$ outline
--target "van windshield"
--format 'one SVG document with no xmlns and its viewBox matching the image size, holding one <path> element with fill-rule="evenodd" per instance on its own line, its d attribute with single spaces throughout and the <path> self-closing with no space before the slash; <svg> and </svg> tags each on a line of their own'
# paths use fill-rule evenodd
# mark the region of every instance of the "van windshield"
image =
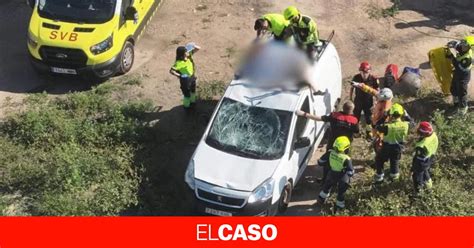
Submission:
<svg viewBox="0 0 474 248">
<path fill-rule="evenodd" d="M 284 154 L 284 150 L 288 135 L 292 114 L 291 112 L 272 109 L 254 106 L 249 106 L 234 100 L 228 98 L 224 98 L 211 127 L 206 143 L 215 148 L 238 156 L 257 159 L 269 160 L 278 159 Z"/>
<path fill-rule="evenodd" d="M 38 12 L 41 17 L 56 20 L 68 22 L 83 23 L 96 24 L 105 23 L 113 18 L 115 10 L 116 0 L 39 0 L 38 7 Z"/>
</svg>

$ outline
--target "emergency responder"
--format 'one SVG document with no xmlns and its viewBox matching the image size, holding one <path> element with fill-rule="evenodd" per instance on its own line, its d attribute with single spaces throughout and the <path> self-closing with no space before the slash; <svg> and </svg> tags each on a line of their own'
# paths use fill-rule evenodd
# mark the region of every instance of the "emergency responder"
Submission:
<svg viewBox="0 0 474 248">
<path fill-rule="evenodd" d="M 457 52 L 456 57 L 452 53 L 448 53 L 448 57 L 451 58 L 454 68 L 453 77 L 451 85 L 451 93 L 453 97 L 453 103 L 458 112 L 463 115 L 467 113 L 468 109 L 467 96 L 468 85 L 470 81 L 471 77 L 471 73 L 473 54 L 471 46 L 466 39 L 459 41 L 452 41 L 448 43 L 448 47 L 454 48 Z"/>
<path fill-rule="evenodd" d="M 189 43 L 185 46 L 181 46 L 177 48 L 176 53 L 176 58 L 175 62 L 171 68 L 170 71 L 171 74 L 179 78 L 180 82 L 180 86 L 183 96 L 183 105 L 186 110 L 196 101 L 196 86 L 195 67 L 194 62 L 192 56 L 201 48 L 193 43 Z"/>
<path fill-rule="evenodd" d="M 286 41 L 292 34 L 291 28 L 289 28 L 289 21 L 285 19 L 283 15 L 275 13 L 270 13 L 264 15 L 256 20 L 254 26 L 254 30 L 257 31 L 257 39 L 261 39 L 269 32 L 273 35 L 275 40 Z"/>
<path fill-rule="evenodd" d="M 389 110 L 392 106 L 393 93 L 390 88 L 383 88 L 377 95 L 377 102 L 372 109 L 372 128 L 371 135 L 373 142 L 375 152 L 379 152 L 382 148 L 383 140 L 383 134 L 379 133 L 375 127 L 379 124 L 383 124 L 387 119 Z M 412 121 L 411 117 L 410 117 L 405 110 L 405 121 Z"/>
<path fill-rule="evenodd" d="M 430 169 L 434 162 L 434 155 L 436 154 L 438 147 L 438 138 L 436 134 L 433 130 L 432 125 L 428 122 L 421 122 L 417 128 L 417 132 L 420 138 L 416 144 L 415 150 L 415 154 L 413 160 L 411 169 L 415 192 L 418 192 L 422 187 L 426 187 L 428 189 L 432 189 L 432 182 L 430 174 Z"/>
<path fill-rule="evenodd" d="M 365 91 L 359 87 L 355 87 L 355 98 L 353 98 L 354 87 L 350 87 L 350 100 L 354 99 L 355 107 L 354 114 L 359 121 L 362 113 L 364 113 L 365 121 L 367 125 L 370 125 L 371 121 L 373 102 L 373 95 Z M 365 61 L 360 64 L 359 69 L 359 73 L 353 77 L 352 81 L 358 83 L 363 83 L 368 86 L 374 90 L 378 91 L 379 87 L 379 83 L 377 78 L 371 74 L 371 65 Z"/>
<path fill-rule="evenodd" d="M 326 151 L 330 151 L 333 147 L 333 145 L 337 137 L 344 136 L 348 137 L 351 142 L 352 142 L 354 134 L 359 133 L 358 119 L 353 115 L 354 105 L 352 101 L 346 101 L 343 105 L 343 111 L 336 112 L 332 112 L 330 115 L 320 116 L 313 115 L 299 110 L 295 113 L 300 116 L 317 121 L 330 122 L 330 132 L 328 138 L 328 142 L 326 147 Z M 318 161 L 319 165 L 323 166 L 323 177 L 317 180 L 324 183 L 327 176 L 329 170 L 329 166 L 325 163 L 321 163 Z"/>
<path fill-rule="evenodd" d="M 305 15 L 302 15 L 296 7 L 290 6 L 284 10 L 283 14 L 286 20 L 290 21 L 290 26 L 292 30 L 293 36 L 297 44 L 301 49 L 306 50 L 308 57 L 312 62 L 318 49 L 322 45 L 319 40 L 319 35 L 316 22 L 311 18 Z"/>
<path fill-rule="evenodd" d="M 384 134 L 382 147 L 380 152 L 376 153 L 375 162 L 376 169 L 375 182 L 380 184 L 384 179 L 384 163 L 389 160 L 390 162 L 390 178 L 396 181 L 399 177 L 399 164 L 404 143 L 408 134 L 409 126 L 409 122 L 401 120 L 405 112 L 403 107 L 400 104 L 396 103 L 392 105 L 389 111 L 389 119 L 388 123 L 376 126 L 376 130 Z"/>
<path fill-rule="evenodd" d="M 296 115 L 317 121 L 330 122 L 330 134 L 327 145 L 327 152 L 331 149 L 336 138 L 340 136 L 346 136 L 352 141 L 354 134 L 359 132 L 358 119 L 353 115 L 354 105 L 353 101 L 346 101 L 343 105 L 343 111 L 336 112 L 332 112 L 330 115 L 320 116 L 313 115 L 300 110 L 296 111 Z"/>
<path fill-rule="evenodd" d="M 330 168 L 327 177 L 324 182 L 321 192 L 319 194 L 319 202 L 323 204 L 330 194 L 331 188 L 337 185 L 337 189 L 336 208 L 344 208 L 345 204 L 344 197 L 345 193 L 349 187 L 350 179 L 353 176 L 354 172 L 351 159 L 348 155 L 349 152 L 350 142 L 349 138 L 345 136 L 339 136 L 335 141 L 333 145 L 333 149 L 324 154 L 322 158 L 320 159 L 320 163 L 328 163 Z"/>
</svg>

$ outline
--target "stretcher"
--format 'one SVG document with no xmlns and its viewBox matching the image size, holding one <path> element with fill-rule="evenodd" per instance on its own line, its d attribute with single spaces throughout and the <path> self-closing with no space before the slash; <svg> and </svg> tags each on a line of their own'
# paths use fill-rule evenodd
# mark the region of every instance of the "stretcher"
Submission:
<svg viewBox="0 0 474 248">
<path fill-rule="evenodd" d="M 453 66 L 451 60 L 446 56 L 450 51 L 445 47 L 439 47 L 429 51 L 428 55 L 430 63 L 432 69 L 436 79 L 440 85 L 443 93 L 446 94 L 450 94 L 450 89 L 453 76 Z"/>
</svg>

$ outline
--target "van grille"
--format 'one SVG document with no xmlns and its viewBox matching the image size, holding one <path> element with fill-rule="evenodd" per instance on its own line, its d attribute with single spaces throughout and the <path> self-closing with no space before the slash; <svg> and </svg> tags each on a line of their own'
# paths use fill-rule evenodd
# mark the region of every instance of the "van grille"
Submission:
<svg viewBox="0 0 474 248">
<path fill-rule="evenodd" d="M 42 59 L 45 63 L 51 66 L 60 67 L 65 67 L 73 69 L 84 67 L 87 65 L 87 56 L 83 51 L 79 49 L 75 49 L 56 47 L 46 46 L 42 46 L 39 51 Z"/>
<path fill-rule="evenodd" d="M 197 191 L 199 197 L 217 204 L 223 205 L 221 204 L 229 205 L 237 207 L 241 207 L 245 204 L 245 199 L 234 198 L 215 194 L 199 189 Z"/>
</svg>

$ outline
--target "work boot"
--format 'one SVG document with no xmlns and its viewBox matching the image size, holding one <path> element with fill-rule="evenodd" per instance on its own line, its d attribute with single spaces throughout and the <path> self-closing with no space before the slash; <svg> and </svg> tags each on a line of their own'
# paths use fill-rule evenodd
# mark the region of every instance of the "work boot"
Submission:
<svg viewBox="0 0 474 248">
<path fill-rule="evenodd" d="M 376 174 L 374 177 L 374 181 L 376 184 L 381 183 L 382 183 L 384 179 L 384 175 L 383 173 L 381 174 Z"/>
<path fill-rule="evenodd" d="M 464 106 L 466 107 L 461 107 L 458 109 L 458 113 L 462 116 L 466 115 L 468 111 L 468 106 Z"/>
<path fill-rule="evenodd" d="M 400 177 L 400 173 L 390 173 L 390 179 L 393 181 L 398 181 Z"/>
<path fill-rule="evenodd" d="M 459 104 L 459 98 L 456 96 L 452 96 L 453 98 L 453 106 L 454 108 L 458 108 Z"/>
<path fill-rule="evenodd" d="M 184 97 L 183 100 L 183 106 L 186 110 L 187 109 L 190 107 L 191 103 L 190 97 Z"/>
<path fill-rule="evenodd" d="M 318 199 L 318 203 L 319 201 L 322 205 L 325 202 L 328 197 L 329 197 L 330 193 L 326 193 L 323 191 L 322 190 L 319 194 Z"/>
<path fill-rule="evenodd" d="M 337 200 L 336 203 L 336 207 L 339 209 L 344 209 L 345 207 L 345 203 L 346 202 L 342 201 Z"/>
<path fill-rule="evenodd" d="M 433 186 L 432 181 L 431 179 L 430 179 L 426 181 L 425 184 L 426 189 L 432 189 Z"/>
</svg>

